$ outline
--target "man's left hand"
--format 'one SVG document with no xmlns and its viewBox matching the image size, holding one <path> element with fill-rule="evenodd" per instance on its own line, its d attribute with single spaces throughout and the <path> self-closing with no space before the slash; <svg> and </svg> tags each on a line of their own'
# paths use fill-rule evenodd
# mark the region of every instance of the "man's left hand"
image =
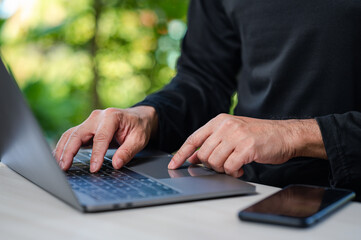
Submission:
<svg viewBox="0 0 361 240">
<path fill-rule="evenodd" d="M 220 173 L 225 173 L 234 177 L 239 177 L 243 175 L 243 171 L 242 167 L 246 164 L 253 162 L 268 164 L 280 164 L 285 162 L 294 157 L 301 156 L 315 157 L 327 159 L 327 157 L 322 139 L 321 132 L 315 119 L 299 120 L 265 120 L 245 117 L 235 116 L 227 114 L 221 114 L 211 120 L 205 125 L 192 134 L 174 156 L 168 167 L 170 169 L 175 169 L 179 167 L 187 160 L 193 164 L 202 163 Z"/>
</svg>

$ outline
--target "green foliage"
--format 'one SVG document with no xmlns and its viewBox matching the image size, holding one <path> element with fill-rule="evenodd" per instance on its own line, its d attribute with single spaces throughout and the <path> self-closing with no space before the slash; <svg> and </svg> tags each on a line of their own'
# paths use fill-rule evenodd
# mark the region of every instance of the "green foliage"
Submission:
<svg viewBox="0 0 361 240">
<path fill-rule="evenodd" d="M 50 96 L 50 94 L 53 90 L 50 85 L 48 85 L 42 81 L 34 81 L 29 82 L 23 89 L 23 93 L 24 93 L 37 118 L 46 132 L 48 136 L 55 136 L 69 128 L 72 127 L 73 123 L 82 121 L 88 115 L 82 110 L 89 109 L 89 96 L 75 86 L 69 86 L 70 91 L 67 95 L 67 98 Z"/>
<path fill-rule="evenodd" d="M 142 0 L 79 0 L 75 1 L 63 0 L 43 0 L 29 1 L 9 18 L 0 22 L 0 37 L 1 51 L 6 61 L 10 66 L 32 109 L 48 137 L 56 140 L 64 130 L 83 121 L 94 108 L 119 107 L 123 108 L 128 107 L 143 99 L 148 94 L 156 91 L 169 82 L 175 73 L 174 67 L 180 51 L 180 42 L 186 30 L 185 24 L 188 1 L 182 0 L 166 0 L 162 1 Z"/>
</svg>

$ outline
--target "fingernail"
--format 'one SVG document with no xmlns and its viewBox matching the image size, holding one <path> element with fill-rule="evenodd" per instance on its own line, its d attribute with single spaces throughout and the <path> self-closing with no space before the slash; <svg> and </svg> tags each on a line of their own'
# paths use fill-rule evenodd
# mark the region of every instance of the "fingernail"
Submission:
<svg viewBox="0 0 361 240">
<path fill-rule="evenodd" d="M 92 162 L 94 163 L 91 163 L 90 168 L 90 172 L 94 173 L 96 170 L 96 164 L 97 166 L 96 162 Z"/>
<path fill-rule="evenodd" d="M 61 160 L 60 160 L 58 165 L 59 165 L 62 170 L 64 167 L 64 162 Z"/>
<path fill-rule="evenodd" d="M 168 166 L 169 169 L 174 169 L 175 166 L 175 162 L 172 160 L 171 160 Z"/>
</svg>

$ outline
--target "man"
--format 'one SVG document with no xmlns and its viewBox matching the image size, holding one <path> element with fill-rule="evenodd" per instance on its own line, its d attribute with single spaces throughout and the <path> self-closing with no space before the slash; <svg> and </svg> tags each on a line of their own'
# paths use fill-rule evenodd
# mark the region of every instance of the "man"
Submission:
<svg viewBox="0 0 361 240">
<path fill-rule="evenodd" d="M 97 110 L 82 124 L 65 132 L 59 142 L 54 153 L 62 169 L 66 170 L 71 166 L 73 157 L 81 146 L 93 139 L 93 149 L 90 171 L 95 172 L 100 169 L 105 153 L 114 136 L 120 146 L 112 158 L 113 166 L 118 169 L 131 160 L 134 155 L 149 143 L 163 150 L 170 152 L 179 149 L 168 166 L 173 169 L 182 165 L 187 159 L 192 163 L 202 163 L 214 170 L 247 180 L 281 187 L 293 183 L 299 183 L 350 188 L 359 192 L 361 183 L 361 84 L 361 2 L 346 0 L 325 1 L 321 0 L 304 1 L 292 0 L 259 1 L 249 0 L 195 0 L 190 3 L 188 18 L 188 30 L 182 44 L 182 52 L 177 67 L 177 74 L 172 81 L 159 92 L 149 96 L 133 108 Z M 238 94 L 238 102 L 234 116 L 228 114 L 231 96 L 236 90 Z"/>
</svg>

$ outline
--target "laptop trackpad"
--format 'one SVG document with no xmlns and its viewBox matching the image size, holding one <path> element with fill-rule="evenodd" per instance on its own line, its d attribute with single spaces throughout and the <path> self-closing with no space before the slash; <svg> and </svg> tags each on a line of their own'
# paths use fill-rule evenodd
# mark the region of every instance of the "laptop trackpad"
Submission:
<svg viewBox="0 0 361 240">
<path fill-rule="evenodd" d="M 158 157 L 135 158 L 127 164 L 127 168 L 128 167 L 134 170 L 148 175 L 154 178 L 159 179 L 172 178 L 176 178 L 194 176 L 202 176 L 215 174 L 215 172 L 213 171 L 197 165 L 192 165 L 187 162 L 180 167 L 176 170 L 169 170 L 167 167 L 170 161 L 171 157 L 167 156 L 160 156 Z"/>
</svg>

